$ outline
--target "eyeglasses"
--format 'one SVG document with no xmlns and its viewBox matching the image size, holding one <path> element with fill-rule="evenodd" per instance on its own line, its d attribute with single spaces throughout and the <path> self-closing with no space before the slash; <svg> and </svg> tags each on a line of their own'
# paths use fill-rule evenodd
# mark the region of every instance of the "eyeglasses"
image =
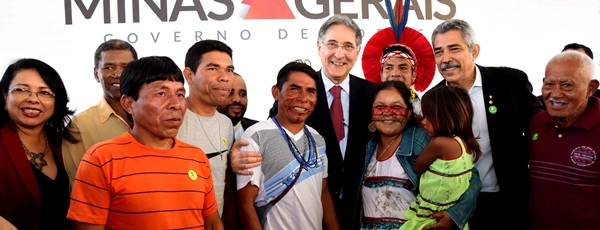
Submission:
<svg viewBox="0 0 600 230">
<path fill-rule="evenodd" d="M 15 87 L 9 90 L 13 96 L 14 97 L 18 99 L 22 99 L 27 98 L 33 94 L 34 93 L 40 100 L 45 101 L 50 101 L 54 99 L 55 98 L 55 94 L 49 90 L 41 90 L 37 92 L 33 92 L 27 88 L 17 87 Z"/>
<path fill-rule="evenodd" d="M 372 115 L 376 116 L 379 115 L 398 115 L 405 116 L 407 115 L 407 111 L 408 109 L 398 105 L 387 106 L 385 105 L 377 105 L 372 108 Z"/>
<path fill-rule="evenodd" d="M 355 50 L 357 48 L 353 45 L 348 43 L 341 45 L 339 43 L 335 42 L 328 42 L 324 45 L 330 50 L 336 50 L 341 47 L 342 47 L 345 52 L 351 52 Z"/>
</svg>

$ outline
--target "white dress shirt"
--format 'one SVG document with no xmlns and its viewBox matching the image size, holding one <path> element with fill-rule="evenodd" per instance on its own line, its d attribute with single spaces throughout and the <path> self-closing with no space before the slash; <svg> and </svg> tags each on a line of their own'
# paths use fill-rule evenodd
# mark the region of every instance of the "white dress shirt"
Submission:
<svg viewBox="0 0 600 230">
<path fill-rule="evenodd" d="M 341 93 L 341 101 L 344 119 L 343 121 L 344 125 L 344 138 L 339 141 L 339 145 L 343 160 L 345 157 L 345 152 L 347 144 L 348 136 L 349 112 L 349 97 L 350 93 L 349 76 L 348 76 L 338 85 L 342 88 Z M 326 90 L 328 105 L 330 109 L 333 100 L 333 96 L 329 90 L 336 85 L 328 78 L 321 72 L 321 76 L 324 84 L 324 89 Z"/>
</svg>

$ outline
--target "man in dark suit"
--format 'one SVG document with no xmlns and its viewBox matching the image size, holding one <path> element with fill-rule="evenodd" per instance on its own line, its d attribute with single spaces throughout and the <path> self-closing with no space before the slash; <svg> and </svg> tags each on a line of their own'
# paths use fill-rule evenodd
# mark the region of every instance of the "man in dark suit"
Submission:
<svg viewBox="0 0 600 230">
<path fill-rule="evenodd" d="M 317 82 L 317 102 L 314 110 L 305 123 L 314 128 L 325 138 L 328 160 L 328 185 L 333 199 L 341 229 L 359 229 L 358 218 L 360 211 L 354 207 L 361 181 L 360 175 L 366 156 L 366 144 L 372 135 L 367 126 L 371 121 L 371 89 L 376 85 L 356 76 L 349 74 L 358 57 L 362 40 L 360 27 L 350 18 L 343 15 L 333 15 L 321 27 L 319 31 L 317 45 L 319 55 L 321 60 L 322 68 L 319 72 L 320 77 Z M 254 165 L 255 160 L 260 158 L 252 155 L 237 153 L 233 151 L 231 161 L 235 173 L 243 173 L 237 169 L 244 169 Z M 333 93 L 329 90 L 337 86 L 341 87 L 340 96 L 343 118 L 334 122 L 330 112 L 334 98 Z M 276 114 L 277 108 L 273 107 L 270 112 L 270 118 Z M 338 125 L 342 128 L 336 133 L 334 125 Z"/>
<path fill-rule="evenodd" d="M 248 102 L 246 85 L 244 79 L 238 73 L 234 72 L 234 77 L 231 91 L 227 99 L 223 105 L 217 107 L 218 111 L 226 116 L 231 120 L 234 127 L 234 136 L 235 140 L 239 140 L 246 129 L 257 122 L 256 120 L 245 118 L 244 115 L 246 111 Z"/>
<path fill-rule="evenodd" d="M 593 54 L 592 50 L 588 47 L 584 45 L 576 43 L 571 43 L 567 45 L 563 48 L 562 52 L 566 51 L 571 50 L 577 51 L 582 53 L 585 54 L 592 59 L 593 59 Z M 541 102 L 544 109 L 545 110 L 546 110 L 545 103 L 544 103 L 542 95 L 538 95 L 537 97 L 540 102 Z M 600 97 L 600 89 L 596 89 L 592 96 Z"/>
<path fill-rule="evenodd" d="M 481 147 L 483 154 L 475 165 L 479 172 L 482 183 L 482 188 L 477 201 L 477 206 L 469 223 L 471 229 L 526 229 L 528 186 L 529 188 L 528 153 L 527 138 L 523 135 L 527 133 L 531 117 L 542 110 L 541 104 L 532 93 L 532 86 L 524 72 L 516 69 L 504 67 L 484 67 L 475 64 L 475 60 L 478 56 L 480 47 L 475 42 L 474 31 L 468 23 L 462 20 L 452 19 L 444 22 L 437 26 L 432 35 L 432 43 L 438 70 L 444 79 L 435 87 L 442 87 L 446 85 L 454 85 L 461 86 L 469 92 L 474 106 L 474 113 L 473 130 Z"/>
</svg>

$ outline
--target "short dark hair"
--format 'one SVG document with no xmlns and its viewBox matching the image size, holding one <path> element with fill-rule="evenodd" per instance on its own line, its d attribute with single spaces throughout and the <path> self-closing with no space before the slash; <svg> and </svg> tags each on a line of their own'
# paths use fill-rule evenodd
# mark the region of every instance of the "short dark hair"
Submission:
<svg viewBox="0 0 600 230">
<path fill-rule="evenodd" d="M 407 109 L 412 110 L 413 108 L 411 101 L 410 102 L 411 96 L 411 92 L 408 86 L 404 83 L 400 81 L 385 81 L 375 86 L 372 90 L 371 105 L 373 104 L 376 97 L 382 90 L 393 89 L 400 93 L 401 96 L 407 105 Z M 414 117 L 414 111 L 413 114 L 408 117 L 407 126 L 413 126 L 417 125 L 416 120 Z"/>
<path fill-rule="evenodd" d="M 186 54 L 185 61 L 185 66 L 191 69 L 194 74 L 196 71 L 203 55 L 208 52 L 217 51 L 221 52 L 226 53 L 232 58 L 232 50 L 229 46 L 224 43 L 220 41 L 214 40 L 204 40 L 197 42 L 189 48 Z"/>
<path fill-rule="evenodd" d="M 570 50 L 574 50 L 583 49 L 586 54 L 592 59 L 593 59 L 593 54 L 592 50 L 588 47 L 582 44 L 575 43 L 572 43 L 565 45 L 562 51 Z"/>
<path fill-rule="evenodd" d="M 295 61 L 290 62 L 283 66 L 278 73 L 277 77 L 277 81 L 276 85 L 279 90 L 281 90 L 285 82 L 289 79 L 289 75 L 293 72 L 301 72 L 305 73 L 311 77 L 315 82 L 315 84 L 317 83 L 318 75 L 316 71 L 310 66 L 304 63 L 299 60 L 295 60 Z"/>
<path fill-rule="evenodd" d="M 125 41 L 118 39 L 111 39 L 99 45 L 95 52 L 94 57 L 94 67 L 97 68 L 99 67 L 98 64 L 101 58 L 101 53 L 106 51 L 113 50 L 129 50 L 135 60 L 139 59 L 136 51 L 131 44 Z"/>
<path fill-rule="evenodd" d="M 168 57 L 162 56 L 148 56 L 150 57 L 145 57 L 130 63 L 123 69 L 120 80 L 120 90 L 122 95 L 130 96 L 135 100 L 137 100 L 139 96 L 139 92 L 143 85 L 158 81 L 166 80 L 184 83 L 184 78 L 181 69 L 177 66 L 173 60 Z"/>
<path fill-rule="evenodd" d="M 66 89 L 60 76 L 56 70 L 49 65 L 39 60 L 35 59 L 23 58 L 25 59 L 20 59 L 8 66 L 0 82 L 0 90 L 4 93 L 9 93 L 9 86 L 19 71 L 24 70 L 35 70 L 55 95 L 54 113 L 46 122 L 44 129 L 45 132 L 53 134 L 48 136 L 53 143 L 60 145 L 62 138 L 75 144 L 77 141 L 73 136 L 70 131 L 66 128 L 70 121 L 70 116 L 74 115 L 74 111 L 69 109 L 67 105 L 69 101 Z M 6 110 L 0 108 L 0 127 L 4 127 L 4 125 L 9 125 L 12 120 Z M 5 107 L 6 103 L 5 100 L 1 100 L 0 107 Z"/>
</svg>

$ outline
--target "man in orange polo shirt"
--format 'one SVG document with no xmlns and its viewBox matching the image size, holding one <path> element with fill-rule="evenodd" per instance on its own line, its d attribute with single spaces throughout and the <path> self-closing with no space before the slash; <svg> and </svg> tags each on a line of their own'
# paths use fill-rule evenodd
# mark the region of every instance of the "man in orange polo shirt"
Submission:
<svg viewBox="0 0 600 230">
<path fill-rule="evenodd" d="M 217 209 L 209 161 L 200 148 L 179 141 L 176 136 L 186 110 L 184 79 L 181 71 L 169 57 L 154 57 L 142 58 L 127 65 L 120 78 L 121 104 L 127 113 L 127 117 L 134 123 L 133 129 L 125 134 L 93 146 L 86 152 L 80 165 L 73 186 L 70 208 L 67 217 L 74 220 L 73 229 L 223 229 Z"/>
</svg>

